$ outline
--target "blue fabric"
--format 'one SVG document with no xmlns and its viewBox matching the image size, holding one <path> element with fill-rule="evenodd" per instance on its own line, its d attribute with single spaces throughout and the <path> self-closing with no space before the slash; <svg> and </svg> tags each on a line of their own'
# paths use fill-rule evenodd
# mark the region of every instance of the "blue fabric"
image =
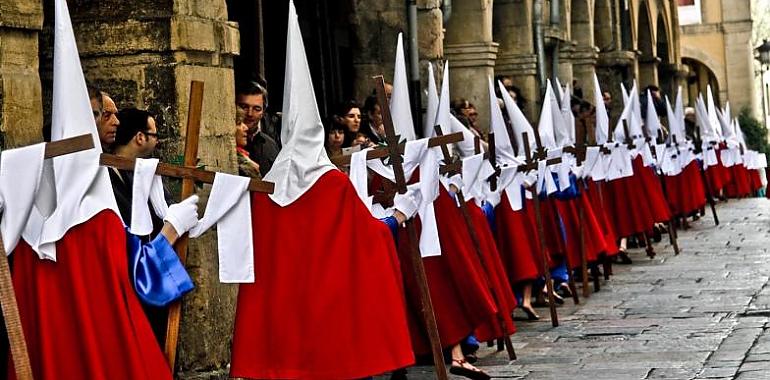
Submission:
<svg viewBox="0 0 770 380">
<path fill-rule="evenodd" d="M 576 198 L 580 195 L 580 190 L 577 182 L 577 178 L 574 174 L 570 173 L 569 175 L 570 187 L 564 190 L 560 189 L 552 195 L 557 199 L 564 200 L 568 200 Z M 553 174 L 557 187 L 558 189 L 559 185 L 558 178 L 557 174 Z"/>
<path fill-rule="evenodd" d="M 194 285 L 179 258 L 166 238 L 161 234 L 148 243 L 143 243 L 141 238 L 126 231 L 127 237 L 127 249 L 133 285 L 138 297 L 142 302 L 152 306 L 163 307 L 179 299 L 185 294 L 194 289 Z"/>
<path fill-rule="evenodd" d="M 461 348 L 464 355 L 474 354 L 480 348 L 480 344 L 474 335 L 470 335 L 464 339 L 461 343 Z"/>
<path fill-rule="evenodd" d="M 392 235 L 395 242 L 397 243 L 397 237 L 398 223 L 397 219 L 393 216 L 391 216 L 384 218 L 380 219 L 380 221 L 387 225 Z"/>
<path fill-rule="evenodd" d="M 562 262 L 561 264 L 551 269 L 551 276 L 553 280 L 556 284 L 569 282 L 569 274 L 565 262 Z"/>
<path fill-rule="evenodd" d="M 494 207 L 493 207 L 491 203 L 487 202 L 484 202 L 481 208 L 486 218 L 490 228 L 494 234 L 496 232 L 495 213 Z"/>
</svg>

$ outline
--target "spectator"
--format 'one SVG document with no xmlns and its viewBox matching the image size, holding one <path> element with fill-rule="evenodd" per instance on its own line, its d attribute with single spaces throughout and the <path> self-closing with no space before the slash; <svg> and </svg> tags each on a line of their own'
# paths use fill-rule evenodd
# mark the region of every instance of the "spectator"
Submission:
<svg viewBox="0 0 770 380">
<path fill-rule="evenodd" d="M 120 122 L 116 116 L 117 112 L 116 105 L 109 95 L 90 85 L 88 91 L 92 110 L 97 128 L 98 135 L 104 152 L 111 152 L 112 145 L 115 141 L 117 130 Z"/>
<path fill-rule="evenodd" d="M 342 126 L 345 133 L 345 140 L 343 144 L 344 147 L 350 147 L 357 134 L 361 128 L 361 112 L 359 104 L 354 100 L 348 100 L 348 101 L 341 103 L 337 108 L 333 118 L 334 122 Z"/>
<path fill-rule="evenodd" d="M 375 96 L 368 96 L 364 103 L 361 130 L 368 135 L 370 141 L 376 144 L 386 144 L 386 135 L 382 117 L 382 112 Z"/>
<path fill-rule="evenodd" d="M 236 105 L 244 111 L 244 122 L 248 127 L 248 139 L 247 150 L 251 159 L 259 165 L 261 175 L 264 176 L 271 168 L 280 150 L 280 146 L 271 133 L 276 136 L 280 135 L 280 123 L 277 123 L 265 114 L 265 108 L 267 105 L 267 91 L 261 86 L 254 82 L 248 82 L 238 88 L 236 96 Z"/>
<path fill-rule="evenodd" d="M 243 120 L 246 112 L 239 108 L 236 111 L 236 126 L 235 131 L 236 151 L 236 155 L 238 166 L 239 175 L 260 179 L 259 165 L 250 158 L 247 148 L 248 140 L 248 127 Z"/>
<path fill-rule="evenodd" d="M 342 156 L 342 149 L 345 137 L 345 131 L 344 126 L 338 123 L 333 121 L 327 133 L 326 138 L 325 146 L 327 153 L 328 157 Z"/>
</svg>

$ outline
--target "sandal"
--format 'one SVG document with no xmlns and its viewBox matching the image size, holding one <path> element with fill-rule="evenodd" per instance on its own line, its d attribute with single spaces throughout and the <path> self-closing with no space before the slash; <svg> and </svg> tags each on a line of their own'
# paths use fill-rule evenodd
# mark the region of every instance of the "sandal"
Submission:
<svg viewBox="0 0 770 380">
<path fill-rule="evenodd" d="M 492 378 L 489 375 L 477 368 L 472 369 L 464 367 L 467 362 L 463 359 L 453 359 L 450 368 L 449 372 L 452 374 L 465 377 L 470 379 L 477 380 L 487 380 Z"/>
</svg>

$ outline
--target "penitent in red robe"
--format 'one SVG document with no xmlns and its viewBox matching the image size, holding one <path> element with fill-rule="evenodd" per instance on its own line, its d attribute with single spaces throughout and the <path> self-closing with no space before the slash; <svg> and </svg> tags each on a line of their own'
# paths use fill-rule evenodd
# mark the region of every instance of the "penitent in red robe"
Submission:
<svg viewBox="0 0 770 380">
<path fill-rule="evenodd" d="M 126 233 L 118 215 L 106 209 L 86 222 L 71 228 L 56 245 L 57 261 L 41 260 L 23 240 L 14 251 L 13 282 L 35 379 L 172 379 L 171 371 L 159 346 L 130 281 L 126 248 Z M 10 369 L 10 378 L 16 378 Z"/>
<path fill-rule="evenodd" d="M 393 240 L 387 226 L 373 217 L 360 201 L 347 177 L 339 171 L 330 171 L 323 175 L 312 188 L 287 207 L 279 207 L 265 194 L 253 194 L 252 201 L 255 283 L 240 285 L 232 351 L 231 376 L 249 378 L 349 379 L 365 377 L 412 365 L 414 360 L 407 323 L 401 273 Z"/>
</svg>

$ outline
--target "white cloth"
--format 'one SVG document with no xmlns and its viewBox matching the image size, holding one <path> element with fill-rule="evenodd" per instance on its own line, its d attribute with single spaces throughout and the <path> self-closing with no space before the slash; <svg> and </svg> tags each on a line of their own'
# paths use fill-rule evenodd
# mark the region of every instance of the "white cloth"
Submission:
<svg viewBox="0 0 770 380">
<path fill-rule="evenodd" d="M 597 144 L 602 145 L 606 143 L 609 135 L 609 117 L 603 99 L 603 94 L 600 87 L 598 79 L 594 72 L 594 86 L 595 88 L 594 97 L 596 108 L 596 119 L 595 138 Z"/>
<path fill-rule="evenodd" d="M 420 163 L 420 190 L 422 194 L 422 202 L 418 211 L 421 221 L 421 232 L 419 246 L 422 257 L 439 256 L 441 253 L 441 244 L 439 240 L 438 231 L 433 203 L 437 198 L 439 194 L 439 162 L 437 148 L 433 148 L 424 154 Z"/>
<path fill-rule="evenodd" d="M 219 278 L 221 283 L 254 283 L 254 266 L 251 207 L 248 188 L 251 178 L 221 173 L 217 173 L 209 196 L 205 213 L 196 226 L 190 230 L 190 237 L 194 238 L 201 235 L 215 224 L 217 224 L 217 230 L 219 261 Z"/>
<path fill-rule="evenodd" d="M 420 164 L 424 156 L 428 151 L 429 138 L 423 138 L 418 140 L 407 141 L 405 145 L 403 159 L 403 168 L 405 176 L 405 180 L 409 181 L 415 170 Z M 367 167 L 373 170 L 378 174 L 395 183 L 395 175 L 392 166 L 384 164 L 381 160 L 370 160 L 366 162 Z M 351 166 L 352 164 L 352 156 L 351 158 Z"/>
<path fill-rule="evenodd" d="M 16 246 L 27 223 L 30 213 L 35 205 L 35 200 L 39 187 L 43 171 L 45 144 L 36 144 L 22 148 L 6 150 L 0 155 L 0 209 L 2 209 L 2 219 L 0 226 L 6 256 L 10 254 Z"/>
<path fill-rule="evenodd" d="M 42 187 L 38 195 L 45 198 L 56 197 L 56 209 L 46 218 L 35 208 L 30 214 L 30 221 L 23 233 L 23 237 L 40 256 L 56 261 L 55 243 L 63 237 L 69 229 L 90 219 L 98 213 L 106 209 L 112 210 L 119 215 L 107 170 L 99 166 L 100 142 L 96 129 L 67 6 L 66 0 L 55 0 L 55 7 L 53 90 L 51 140 L 55 141 L 84 134 L 91 134 L 96 148 L 54 158 L 53 163 L 55 178 L 54 187 Z"/>
<path fill-rule="evenodd" d="M 283 146 L 269 172 L 265 175 L 264 180 L 275 183 L 274 191 L 269 197 L 281 207 L 292 203 L 310 189 L 323 174 L 336 168 L 330 161 L 324 148 L 325 134 L 318 109 L 296 12 L 293 2 L 290 2 L 286 51 L 286 58 L 281 139 Z"/>
<path fill-rule="evenodd" d="M 135 162 L 134 171 L 134 179 L 132 187 L 131 224 L 129 227 L 130 232 L 135 235 L 142 236 L 150 235 L 152 231 L 153 227 L 150 211 L 148 205 L 148 201 L 150 197 L 151 189 L 154 183 L 155 173 L 159 159 L 145 159 L 137 158 Z M 164 218 L 165 214 L 159 215 Z"/>
<path fill-rule="evenodd" d="M 372 149 L 368 148 L 361 151 L 356 152 L 351 155 L 350 164 L 349 178 L 360 199 L 369 210 L 371 212 L 373 211 L 372 207 L 373 197 L 369 196 L 368 189 L 367 158 L 366 160 L 367 152 Z"/>
</svg>

